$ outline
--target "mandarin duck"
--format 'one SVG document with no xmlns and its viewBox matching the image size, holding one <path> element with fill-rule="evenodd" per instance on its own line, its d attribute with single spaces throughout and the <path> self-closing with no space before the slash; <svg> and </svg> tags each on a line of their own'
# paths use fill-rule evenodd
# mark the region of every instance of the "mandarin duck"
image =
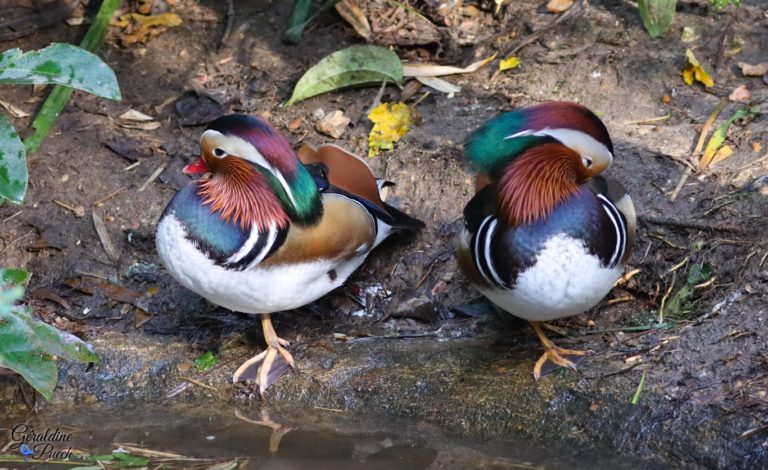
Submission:
<svg viewBox="0 0 768 470">
<path fill-rule="evenodd" d="M 587 352 L 557 347 L 543 332 L 541 322 L 578 314 L 596 305 L 609 291 L 622 274 L 633 242 L 636 220 L 633 202 L 620 184 L 599 176 L 612 162 L 614 149 L 605 125 L 593 112 L 578 104 L 565 102 L 548 102 L 497 116 L 472 133 L 465 144 L 464 151 L 471 167 L 477 172 L 476 193 L 464 209 L 464 226 L 459 235 L 457 254 L 458 264 L 470 282 L 500 310 L 530 322 L 545 351 L 535 365 L 533 373 L 536 379 L 560 366 L 574 369 Z"/>
<path fill-rule="evenodd" d="M 304 145 L 297 155 L 286 138 L 263 119 L 245 115 L 229 115 L 217 119 L 207 127 L 200 139 L 201 157 L 183 169 L 186 174 L 205 173 L 209 176 L 192 182 L 180 190 L 168 204 L 158 223 L 156 242 L 161 261 L 179 283 L 215 304 L 234 311 L 260 315 L 266 349 L 245 362 L 234 373 L 233 382 L 252 380 L 258 384 L 261 393 L 285 371 L 295 366 L 287 341 L 277 336 L 269 314 L 297 308 L 314 301 L 342 284 L 376 246 L 394 232 L 421 228 L 424 224 L 382 201 L 381 193 L 390 183 L 376 179 L 366 162 L 336 146 L 328 145 L 315 149 Z"/>
</svg>

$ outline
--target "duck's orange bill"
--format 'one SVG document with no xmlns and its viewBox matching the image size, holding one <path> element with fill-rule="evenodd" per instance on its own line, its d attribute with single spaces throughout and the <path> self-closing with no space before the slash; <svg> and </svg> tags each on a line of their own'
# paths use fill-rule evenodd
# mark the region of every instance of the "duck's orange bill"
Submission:
<svg viewBox="0 0 768 470">
<path fill-rule="evenodd" d="M 185 166 L 182 170 L 184 174 L 195 174 L 204 173 L 210 171 L 207 165 L 201 156 L 197 158 L 194 162 Z"/>
</svg>

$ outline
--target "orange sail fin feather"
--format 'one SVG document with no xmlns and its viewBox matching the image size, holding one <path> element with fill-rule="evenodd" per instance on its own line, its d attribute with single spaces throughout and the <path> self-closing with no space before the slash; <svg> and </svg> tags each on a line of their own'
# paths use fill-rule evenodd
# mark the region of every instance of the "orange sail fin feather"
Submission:
<svg viewBox="0 0 768 470">
<path fill-rule="evenodd" d="M 304 164 L 323 163 L 328 167 L 328 179 L 331 184 L 357 196 L 366 199 L 380 208 L 386 210 L 381 200 L 375 178 L 368 164 L 359 157 L 333 144 L 328 144 L 321 146 L 316 149 L 307 144 L 303 144 L 298 153 L 298 157 Z"/>
<path fill-rule="evenodd" d="M 580 155 L 566 146 L 556 143 L 548 143 L 529 148 L 507 166 L 497 182 L 499 214 L 500 218 L 510 226 L 529 224 L 547 217 L 555 206 L 577 191 L 581 182 L 587 179 L 588 175 L 584 174 Z"/>
<path fill-rule="evenodd" d="M 215 172 L 211 178 L 201 182 L 199 193 L 203 198 L 204 204 L 209 205 L 212 211 L 220 213 L 222 219 L 228 222 L 237 224 L 246 231 L 255 225 L 260 232 L 267 231 L 273 222 L 278 228 L 285 228 L 289 222 L 288 216 L 277 197 L 270 187 L 266 177 L 259 173 L 253 166 L 243 159 L 234 157 L 225 157 L 211 162 Z"/>
</svg>

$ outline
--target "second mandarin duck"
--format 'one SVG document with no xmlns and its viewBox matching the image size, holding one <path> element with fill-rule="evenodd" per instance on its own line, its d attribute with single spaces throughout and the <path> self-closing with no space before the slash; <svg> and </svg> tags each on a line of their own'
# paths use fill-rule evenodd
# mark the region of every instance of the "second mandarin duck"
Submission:
<svg viewBox="0 0 768 470">
<path fill-rule="evenodd" d="M 297 155 L 285 137 L 262 118 L 244 115 L 229 115 L 216 120 L 202 133 L 200 159 L 184 168 L 186 173 L 211 173 L 209 177 L 192 182 L 178 192 L 165 209 L 157 228 L 157 249 L 163 264 L 179 283 L 216 304 L 234 311 L 260 315 L 267 348 L 238 367 L 234 374 L 233 381 L 254 380 L 262 393 L 289 366 L 294 368 L 294 360 L 288 349 L 288 342 L 276 335 L 270 314 L 300 307 L 314 301 L 342 284 L 376 246 L 396 231 L 420 229 L 424 224 L 382 201 L 380 191 L 387 183 L 377 180 L 363 160 L 331 144 L 315 149 L 305 145 Z"/>
<path fill-rule="evenodd" d="M 529 321 L 537 334 L 545 351 L 534 367 L 534 378 L 540 379 L 543 367 L 562 366 L 574 369 L 587 352 L 556 347 L 543 333 L 541 322 L 579 314 L 596 305 L 610 290 L 623 273 L 632 246 L 636 223 L 635 211 L 631 198 L 620 184 L 599 176 L 613 162 L 614 148 L 605 125 L 593 112 L 578 104 L 565 102 L 549 102 L 499 115 L 471 134 L 465 145 L 465 156 L 478 175 L 476 193 L 464 209 L 464 227 L 460 234 L 457 255 L 459 266 L 473 285 L 501 310 Z"/>
</svg>

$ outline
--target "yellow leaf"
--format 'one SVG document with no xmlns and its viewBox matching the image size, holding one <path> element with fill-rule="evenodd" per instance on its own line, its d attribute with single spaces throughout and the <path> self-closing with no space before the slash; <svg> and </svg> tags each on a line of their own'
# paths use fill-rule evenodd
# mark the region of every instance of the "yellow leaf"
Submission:
<svg viewBox="0 0 768 470">
<path fill-rule="evenodd" d="M 713 159 L 710 165 L 713 165 L 726 159 L 730 157 L 734 152 L 731 146 L 726 144 L 718 150 Z"/>
<path fill-rule="evenodd" d="M 511 56 L 507 58 L 502 60 L 499 64 L 499 70 L 502 71 L 513 69 L 519 66 L 520 62 L 519 58 L 515 56 Z"/>
<path fill-rule="evenodd" d="M 404 103 L 382 103 L 371 111 L 368 117 L 374 124 L 369 136 L 369 151 L 368 156 L 372 157 L 378 154 L 382 150 L 393 150 L 395 142 L 399 141 L 405 134 L 411 125 L 416 122 L 419 118 L 418 112 Z"/>
<path fill-rule="evenodd" d="M 682 78 L 687 85 L 693 85 L 694 80 L 700 82 L 706 87 L 710 87 L 714 86 L 714 82 L 710 75 L 705 70 L 694 54 L 691 49 L 687 49 L 686 52 L 687 64 L 685 68 L 682 72 Z"/>
<path fill-rule="evenodd" d="M 693 66 L 689 65 L 688 64 L 682 72 L 682 77 L 684 81 L 687 85 L 692 85 L 694 80 L 693 73 Z"/>
</svg>

